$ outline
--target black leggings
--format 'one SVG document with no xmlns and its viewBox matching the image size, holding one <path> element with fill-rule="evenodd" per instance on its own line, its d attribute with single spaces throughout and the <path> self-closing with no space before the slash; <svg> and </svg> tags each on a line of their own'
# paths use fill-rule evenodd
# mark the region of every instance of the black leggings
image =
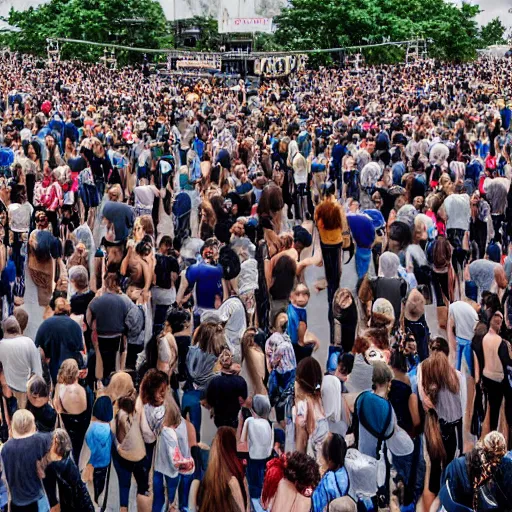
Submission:
<svg viewBox="0 0 512 512">
<path fill-rule="evenodd" d="M 98 345 L 102 360 L 103 366 L 103 378 L 104 384 L 108 383 L 110 376 L 116 369 L 116 360 L 117 354 L 122 345 L 122 337 L 120 336 L 109 338 L 105 338 L 98 336 Z"/>
<path fill-rule="evenodd" d="M 321 243 L 321 248 L 327 284 L 328 304 L 328 316 L 330 328 L 330 344 L 334 344 L 334 320 L 332 306 L 335 293 L 338 288 L 339 287 L 342 273 L 342 257 L 343 253 L 342 244 L 330 245 Z"/>
<path fill-rule="evenodd" d="M 500 411 L 504 395 L 504 387 L 502 382 L 497 382 L 483 376 L 482 378 L 488 401 L 488 405 L 490 410 L 490 427 L 491 431 L 497 430 L 498 424 Z"/>
<path fill-rule="evenodd" d="M 11 502 L 10 505 L 10 511 L 13 512 L 38 512 L 38 503 L 37 501 L 25 506 L 18 506 Z"/>
<path fill-rule="evenodd" d="M 436 302 L 438 307 L 443 306 L 444 304 L 443 295 L 448 299 L 450 295 L 449 294 L 448 273 L 438 273 L 434 271 L 432 275 L 433 275 L 433 283 L 436 296 Z"/>
<path fill-rule="evenodd" d="M 99 505 L 99 498 L 105 487 L 109 466 L 102 468 L 94 468 L 93 473 L 93 477 L 94 499 L 95 503 Z"/>
<path fill-rule="evenodd" d="M 440 429 L 444 447 L 446 452 L 446 460 L 443 465 L 440 459 L 431 459 L 431 463 L 429 483 L 429 491 L 436 495 L 440 492 L 442 472 L 447 465 L 454 459 L 458 447 L 462 454 L 462 420 L 452 423 L 447 423 L 440 419 Z"/>
</svg>

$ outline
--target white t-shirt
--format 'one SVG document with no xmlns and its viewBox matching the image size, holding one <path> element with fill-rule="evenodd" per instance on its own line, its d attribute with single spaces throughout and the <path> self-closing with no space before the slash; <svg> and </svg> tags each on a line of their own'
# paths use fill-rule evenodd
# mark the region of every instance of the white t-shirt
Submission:
<svg viewBox="0 0 512 512">
<path fill-rule="evenodd" d="M 475 327 L 478 322 L 478 315 L 473 307 L 465 301 L 457 301 L 449 305 L 449 316 L 454 320 L 455 326 L 455 332 L 456 336 L 466 340 L 471 340 L 473 339 Z"/>
<path fill-rule="evenodd" d="M 247 293 L 254 290 L 258 289 L 258 273 L 257 262 L 254 258 L 250 258 L 241 263 L 241 269 L 238 278 L 239 294 Z"/>
<path fill-rule="evenodd" d="M 447 216 L 447 220 L 446 229 L 461 229 L 465 231 L 469 230 L 471 212 L 470 207 L 470 200 L 468 194 L 450 194 L 444 201 L 444 205 Z"/>
<path fill-rule="evenodd" d="M 134 190 L 135 202 L 135 206 L 139 208 L 151 209 L 153 206 L 155 196 L 158 194 L 158 191 L 154 185 L 143 185 L 135 188 Z"/>
<path fill-rule="evenodd" d="M 273 431 L 268 420 L 260 418 L 249 417 L 244 423 L 241 438 L 243 440 L 248 439 L 249 455 L 252 460 L 261 460 L 269 458 L 272 452 L 274 440 Z"/>
<path fill-rule="evenodd" d="M 15 203 L 10 204 L 8 208 L 9 220 L 10 225 L 9 226 L 12 231 L 17 232 L 28 232 L 30 228 L 30 224 L 33 208 L 30 203 L 27 202 L 23 204 Z"/>
</svg>

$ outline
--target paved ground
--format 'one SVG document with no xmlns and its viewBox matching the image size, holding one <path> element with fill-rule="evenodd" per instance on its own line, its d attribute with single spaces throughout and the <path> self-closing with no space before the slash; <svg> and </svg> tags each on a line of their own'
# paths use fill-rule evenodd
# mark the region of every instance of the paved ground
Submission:
<svg viewBox="0 0 512 512">
<path fill-rule="evenodd" d="M 305 281 L 311 291 L 311 297 L 307 308 L 308 316 L 308 329 L 316 335 L 320 341 L 320 348 L 314 353 L 314 357 L 319 361 L 324 369 L 327 358 L 329 342 L 329 330 L 327 302 L 327 290 L 316 291 L 315 283 L 325 277 L 324 267 L 310 266 L 305 271 Z M 33 339 L 42 320 L 43 309 L 37 303 L 37 292 L 27 272 L 25 303 L 24 307 L 29 313 L 29 323 L 26 334 Z M 343 267 L 341 285 L 355 291 L 357 280 L 357 275 L 355 269 L 355 261 L 352 257 L 352 261 Z M 205 444 L 211 444 L 216 430 L 207 410 L 203 409 L 201 436 Z M 109 488 L 109 505 L 107 509 L 110 512 L 115 512 L 119 511 L 118 483 L 116 473 L 112 471 Z M 427 320 L 432 335 L 445 334 L 439 332 L 435 306 L 427 306 L 426 311 Z M 131 490 L 129 511 L 137 512 L 135 483 L 133 480 Z M 314 246 L 305 252 L 302 257 L 308 257 L 314 252 L 320 251 L 318 233 L 314 237 Z M 311 223 L 304 223 L 307 228 L 312 229 Z"/>
</svg>

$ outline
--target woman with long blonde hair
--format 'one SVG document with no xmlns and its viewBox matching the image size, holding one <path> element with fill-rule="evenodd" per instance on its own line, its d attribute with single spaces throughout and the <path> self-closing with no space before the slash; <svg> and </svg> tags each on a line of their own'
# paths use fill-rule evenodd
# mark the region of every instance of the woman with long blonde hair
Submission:
<svg viewBox="0 0 512 512">
<path fill-rule="evenodd" d="M 425 435 L 427 447 L 431 462 L 429 484 L 429 488 L 424 493 L 424 508 L 428 511 L 435 496 L 439 493 L 442 471 L 463 449 L 462 422 L 467 400 L 466 393 L 466 383 L 461 373 L 453 368 L 448 358 L 449 348 L 447 341 L 439 337 L 432 340 L 430 344 L 430 356 L 418 366 L 418 387 L 419 395 L 425 411 Z"/>
</svg>

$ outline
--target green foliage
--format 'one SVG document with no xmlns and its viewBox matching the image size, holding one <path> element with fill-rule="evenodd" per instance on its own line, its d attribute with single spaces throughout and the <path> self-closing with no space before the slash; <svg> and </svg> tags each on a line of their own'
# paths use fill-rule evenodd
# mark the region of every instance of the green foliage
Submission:
<svg viewBox="0 0 512 512">
<path fill-rule="evenodd" d="M 491 45 L 500 44 L 506 44 L 505 34 L 506 28 L 498 17 L 497 17 L 492 20 L 486 25 L 482 27 L 480 33 L 481 47 L 484 48 Z"/>
<path fill-rule="evenodd" d="M 162 9 L 157 0 L 52 0 L 48 3 L 20 12 L 11 9 L 7 22 L 17 28 L 18 32 L 11 32 L 5 36 L 10 47 L 14 50 L 44 56 L 46 52 L 46 38 L 60 37 L 146 48 L 171 47 L 172 37 Z M 63 58 L 76 58 L 88 61 L 96 61 L 103 53 L 102 48 L 75 44 L 64 44 L 61 53 Z M 141 58 L 132 52 L 125 52 L 117 56 L 126 61 Z M 144 22 L 136 22 L 141 18 Z"/>
<path fill-rule="evenodd" d="M 417 37 L 432 38 L 432 55 L 445 60 L 463 61 L 475 58 L 478 42 L 478 30 L 475 18 L 479 11 L 479 7 L 464 3 L 460 8 L 443 0 L 291 0 L 291 6 L 282 13 L 276 20 L 278 27 L 275 37 L 276 42 L 287 49 L 302 49 L 338 47 L 379 43 L 388 38 L 392 41 L 406 40 Z M 384 60 L 392 61 L 403 57 L 403 51 L 388 48 L 371 50 L 367 56 L 370 61 Z"/>
<path fill-rule="evenodd" d="M 475 20 L 480 8 L 464 2 L 460 8 L 446 0 L 290 0 L 290 6 L 275 20 L 278 27 L 276 34 L 256 34 L 254 48 L 258 51 L 291 50 L 305 50 L 364 45 L 383 42 L 384 40 L 399 41 L 417 38 L 429 38 L 432 42 L 429 49 L 429 55 L 443 60 L 464 61 L 476 57 L 476 48 L 503 41 L 505 28 L 497 17 L 479 31 Z M 173 46 L 174 27 L 167 22 L 158 0 L 50 0 L 50 2 L 22 12 L 11 11 L 8 20 L 10 25 L 17 27 L 18 31 L 1 35 L 1 43 L 6 43 L 14 50 L 45 56 L 46 50 L 46 38 L 61 37 L 147 48 L 168 48 Z M 194 26 L 200 29 L 200 37 L 195 50 L 218 50 L 224 39 L 217 31 L 217 20 L 213 18 L 196 18 L 178 23 L 179 31 Z M 366 62 L 400 62 L 404 57 L 404 48 L 388 46 L 364 50 Z M 96 61 L 103 53 L 103 48 L 67 43 L 62 46 L 62 57 Z M 338 61 L 339 54 L 316 53 L 310 55 L 310 62 L 317 65 Z M 122 63 L 141 59 L 133 51 L 115 52 Z M 141 17 L 144 22 L 129 21 Z"/>
</svg>

